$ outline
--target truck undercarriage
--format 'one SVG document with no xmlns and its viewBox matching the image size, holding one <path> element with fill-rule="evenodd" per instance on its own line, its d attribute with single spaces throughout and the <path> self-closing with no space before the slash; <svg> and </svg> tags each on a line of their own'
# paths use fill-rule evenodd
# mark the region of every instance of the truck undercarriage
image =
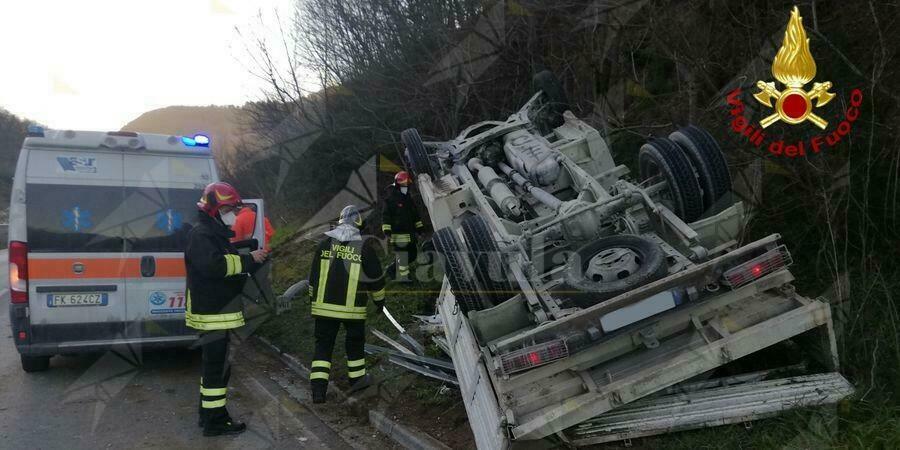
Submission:
<svg viewBox="0 0 900 450">
<path fill-rule="evenodd" d="M 506 448 L 517 442 L 554 436 L 578 446 L 688 428 L 744 421 L 794 407 L 832 403 L 852 392 L 852 387 L 840 376 L 830 308 L 826 302 L 797 294 L 791 284 L 790 253 L 774 234 L 743 245 L 744 204 L 733 201 L 727 164 L 715 140 L 701 128 L 689 126 L 643 145 L 639 153 L 640 179 L 631 180 L 627 166 L 616 165 L 601 134 L 569 112 L 561 88 L 549 72 L 536 75 L 537 93 L 508 120 L 476 123 L 448 142 L 423 142 L 415 129 L 404 130 L 405 159 L 417 176 L 418 186 L 435 230 L 433 242 L 443 262 L 445 277 L 438 304 L 447 345 L 479 448 Z M 773 380 L 775 369 L 757 361 L 731 377 L 742 382 L 724 387 L 715 370 L 777 344 L 797 346 L 820 373 Z"/>
</svg>

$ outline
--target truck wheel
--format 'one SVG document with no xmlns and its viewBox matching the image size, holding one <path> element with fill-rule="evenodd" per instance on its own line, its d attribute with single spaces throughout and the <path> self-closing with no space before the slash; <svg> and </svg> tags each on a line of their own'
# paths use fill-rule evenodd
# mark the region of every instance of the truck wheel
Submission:
<svg viewBox="0 0 900 450">
<path fill-rule="evenodd" d="M 661 138 L 653 138 L 641 147 L 638 158 L 640 175 L 642 180 L 654 178 L 667 182 L 667 188 L 663 192 L 663 203 L 684 221 L 689 223 L 698 219 L 704 211 L 702 193 L 693 169 L 687 157 L 672 140 Z"/>
<path fill-rule="evenodd" d="M 665 262 L 665 254 L 660 245 L 646 238 L 635 235 L 617 235 L 599 239 L 580 248 L 570 257 L 564 271 L 563 294 L 572 299 L 576 305 L 585 308 L 661 278 L 667 274 L 668 268 Z"/>
<path fill-rule="evenodd" d="M 401 141 L 407 151 L 406 155 L 411 165 L 415 175 L 428 174 L 434 181 L 437 178 L 424 144 L 416 128 L 410 128 L 401 132 Z"/>
<path fill-rule="evenodd" d="M 549 124 L 554 128 L 560 126 L 564 123 L 563 113 L 570 108 L 568 99 L 560 81 L 550 70 L 544 70 L 534 75 L 532 80 L 534 91 L 542 91 L 545 95 L 550 114 L 549 119 Z"/>
<path fill-rule="evenodd" d="M 20 355 L 21 359 L 21 364 L 24 371 L 29 373 L 34 372 L 46 371 L 49 367 L 50 356 L 36 356 Z"/>
<path fill-rule="evenodd" d="M 482 310 L 490 306 L 479 294 L 480 291 L 475 281 L 474 274 L 467 255 L 464 251 L 455 233 L 449 228 L 438 229 L 431 238 L 436 250 L 441 256 L 444 272 L 448 279 L 452 291 L 461 311 L 466 314 L 470 311 Z"/>
<path fill-rule="evenodd" d="M 475 274 L 479 282 L 495 305 L 503 302 L 510 298 L 514 293 L 512 285 L 507 278 L 507 272 L 504 268 L 501 254 L 488 225 L 484 218 L 480 216 L 470 216 L 462 221 L 462 227 L 463 235 L 468 246 Z"/>
<path fill-rule="evenodd" d="M 732 187 L 732 182 L 725 157 L 715 139 L 705 129 L 690 125 L 670 134 L 669 138 L 676 143 L 689 159 L 697 174 L 700 187 L 703 192 L 704 209 L 709 211 Z"/>
</svg>

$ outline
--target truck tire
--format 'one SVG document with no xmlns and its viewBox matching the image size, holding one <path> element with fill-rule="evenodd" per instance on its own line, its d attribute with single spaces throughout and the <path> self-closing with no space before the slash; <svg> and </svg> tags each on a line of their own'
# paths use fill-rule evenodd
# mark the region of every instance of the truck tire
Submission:
<svg viewBox="0 0 900 450">
<path fill-rule="evenodd" d="M 428 174 L 434 181 L 437 177 L 435 171 L 432 165 L 428 154 L 421 138 L 416 128 L 410 128 L 401 132 L 401 141 L 406 149 L 406 154 L 415 175 Z"/>
<path fill-rule="evenodd" d="M 690 223 L 698 219 L 704 211 L 702 193 L 695 173 L 688 159 L 675 142 L 662 138 L 652 138 L 640 148 L 638 158 L 640 175 L 642 180 L 658 177 L 667 182 L 668 199 L 673 212 L 685 222 Z"/>
<path fill-rule="evenodd" d="M 481 285 L 486 291 L 486 295 L 491 298 L 495 305 L 508 300 L 514 293 L 513 288 L 507 277 L 507 272 L 504 268 L 501 254 L 488 225 L 484 218 L 476 215 L 468 217 L 462 221 L 462 232 L 469 249 L 470 256 L 476 277 Z"/>
<path fill-rule="evenodd" d="M 699 185 L 703 192 L 703 202 L 705 210 L 709 210 L 726 194 L 732 190 L 732 182 L 725 157 L 715 139 L 704 129 L 691 125 L 669 134 L 669 138 L 676 143 L 689 159 L 697 174 Z"/>
<path fill-rule="evenodd" d="M 550 70 L 544 70 L 534 75 L 532 81 L 534 91 L 542 91 L 545 95 L 547 104 L 550 112 L 549 123 L 553 128 L 560 126 L 564 123 L 563 113 L 570 108 L 568 99 L 560 81 Z"/>
<path fill-rule="evenodd" d="M 21 364 L 24 371 L 29 373 L 36 372 L 44 371 L 48 370 L 50 357 L 48 356 L 36 356 L 20 355 L 21 359 Z"/>
<path fill-rule="evenodd" d="M 565 267 L 561 293 L 573 300 L 577 306 L 585 308 L 664 277 L 668 272 L 664 251 L 659 244 L 641 236 L 633 235 L 616 235 L 602 238 L 581 247 L 570 258 Z M 633 255 L 637 264 L 635 270 L 627 270 L 622 266 L 608 279 L 589 276 L 590 267 L 595 257 L 603 256 L 604 252 L 624 250 Z"/>
<path fill-rule="evenodd" d="M 443 228 L 438 230 L 433 234 L 432 239 L 436 251 L 440 254 L 444 272 L 447 277 L 453 294 L 461 311 L 466 314 L 470 311 L 482 310 L 490 306 L 479 294 L 480 290 L 476 284 L 474 274 L 467 254 L 463 251 L 462 246 L 453 230 L 449 228 Z"/>
</svg>

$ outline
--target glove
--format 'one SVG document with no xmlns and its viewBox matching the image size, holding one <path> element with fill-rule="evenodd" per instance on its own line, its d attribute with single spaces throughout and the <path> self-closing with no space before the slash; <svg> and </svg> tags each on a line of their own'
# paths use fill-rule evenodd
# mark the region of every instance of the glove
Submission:
<svg viewBox="0 0 900 450">
<path fill-rule="evenodd" d="M 379 315 L 383 313 L 384 307 L 384 303 L 382 302 L 378 302 L 374 304 L 376 305 L 375 310 L 376 314 Z"/>
</svg>

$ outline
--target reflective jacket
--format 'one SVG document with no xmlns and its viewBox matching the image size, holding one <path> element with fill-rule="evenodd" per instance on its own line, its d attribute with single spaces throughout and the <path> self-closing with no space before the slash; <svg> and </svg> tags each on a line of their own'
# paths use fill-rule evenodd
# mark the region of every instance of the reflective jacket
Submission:
<svg viewBox="0 0 900 450">
<path fill-rule="evenodd" d="M 376 303 L 382 303 L 385 297 L 383 271 L 377 255 L 371 245 L 365 245 L 356 228 L 351 225 L 342 225 L 326 234 L 326 238 L 319 244 L 312 262 L 309 291 L 311 299 L 311 312 L 313 316 L 325 317 L 346 320 L 366 320 L 367 299 L 370 294 Z"/>
<path fill-rule="evenodd" d="M 249 207 L 245 207 L 240 210 L 237 215 L 234 224 L 230 227 L 235 236 L 231 238 L 231 242 L 239 242 L 248 240 L 252 238 L 256 223 L 256 212 Z M 270 222 L 267 216 L 263 218 L 264 226 L 264 244 L 261 246 L 267 250 L 271 250 L 269 244 L 275 231 Z"/>
<path fill-rule="evenodd" d="M 416 231 L 424 228 L 424 223 L 420 219 L 412 198 L 411 194 L 402 194 L 397 186 L 392 185 L 387 188 L 385 195 L 385 202 L 382 215 L 382 231 L 391 233 L 394 235 L 403 235 L 407 236 Z"/>
<path fill-rule="evenodd" d="M 243 290 L 247 275 L 259 268 L 250 255 L 239 255 L 237 249 L 228 241 L 234 234 L 223 224 L 203 212 L 199 212 L 197 224 L 191 231 L 184 254 L 186 270 L 186 293 L 187 297 L 186 314 L 186 326 L 199 330 L 217 330 L 234 328 L 244 325 L 244 319 L 242 313 L 242 302 L 239 296 Z"/>
</svg>

